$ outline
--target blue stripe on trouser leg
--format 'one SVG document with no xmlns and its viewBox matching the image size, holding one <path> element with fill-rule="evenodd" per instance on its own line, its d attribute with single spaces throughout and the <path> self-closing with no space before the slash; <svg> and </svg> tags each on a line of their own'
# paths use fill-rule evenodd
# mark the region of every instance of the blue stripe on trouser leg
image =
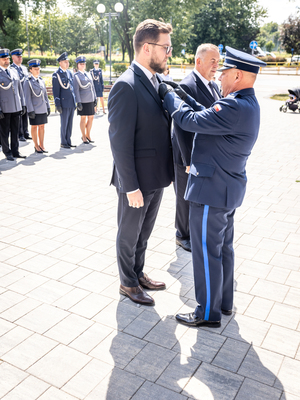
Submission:
<svg viewBox="0 0 300 400">
<path fill-rule="evenodd" d="M 209 209 L 209 206 L 205 205 L 204 208 L 202 224 L 202 248 L 203 252 L 204 268 L 205 272 L 206 292 L 206 299 L 207 297 L 205 312 L 204 320 L 209 320 L 210 308 L 210 299 L 211 295 L 210 290 L 210 282 L 209 263 L 207 249 L 207 221 Z"/>
</svg>

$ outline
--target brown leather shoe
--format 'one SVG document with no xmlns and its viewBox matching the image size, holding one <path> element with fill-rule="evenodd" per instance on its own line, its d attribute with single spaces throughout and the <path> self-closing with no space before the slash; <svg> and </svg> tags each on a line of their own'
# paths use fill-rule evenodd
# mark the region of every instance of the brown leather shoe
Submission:
<svg viewBox="0 0 300 400">
<path fill-rule="evenodd" d="M 126 287 L 122 285 L 120 285 L 119 293 L 125 296 L 126 296 L 131 300 L 136 303 L 143 305 L 149 306 L 153 306 L 155 303 L 153 298 L 146 293 L 140 285 L 136 287 Z"/>
<path fill-rule="evenodd" d="M 144 276 L 143 277 L 138 279 L 141 286 L 146 289 L 151 290 L 162 290 L 166 289 L 166 287 L 165 283 L 151 280 L 144 272 Z"/>
</svg>

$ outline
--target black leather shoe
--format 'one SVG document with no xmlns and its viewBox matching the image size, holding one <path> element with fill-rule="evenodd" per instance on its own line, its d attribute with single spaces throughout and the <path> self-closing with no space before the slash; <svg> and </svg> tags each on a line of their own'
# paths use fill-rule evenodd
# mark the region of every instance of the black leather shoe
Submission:
<svg viewBox="0 0 300 400">
<path fill-rule="evenodd" d="M 43 154 L 41 153 L 43 153 L 42 149 L 39 148 L 39 150 L 34 147 L 35 153 Z"/>
<path fill-rule="evenodd" d="M 62 145 L 62 143 L 60 147 L 66 149 L 70 149 L 70 146 L 66 145 Z"/>
<path fill-rule="evenodd" d="M 146 289 L 151 290 L 162 290 L 166 289 L 166 287 L 165 283 L 151 280 L 144 272 L 144 276 L 143 277 L 138 279 L 141 286 Z"/>
<path fill-rule="evenodd" d="M 88 138 L 86 138 L 89 143 L 94 143 L 94 141 L 93 141 Z"/>
<path fill-rule="evenodd" d="M 44 149 L 43 150 L 40 146 L 40 148 L 43 154 L 44 153 L 48 153 L 48 151 Z"/>
<path fill-rule="evenodd" d="M 191 244 L 190 239 L 183 239 L 176 237 L 176 245 L 177 245 L 181 247 L 185 250 L 191 252 Z"/>
<path fill-rule="evenodd" d="M 205 326 L 213 328 L 216 328 L 221 326 L 221 322 L 219 321 L 212 321 L 204 320 L 200 318 L 197 317 L 194 312 L 193 313 L 181 314 L 177 314 L 176 316 L 176 320 L 181 323 L 188 326 L 193 327 Z"/>
<path fill-rule="evenodd" d="M 26 142 L 26 140 L 24 136 L 20 136 L 19 139 L 19 141 Z"/>
<path fill-rule="evenodd" d="M 87 140 L 83 140 L 83 138 L 81 138 L 83 143 L 85 144 L 89 144 L 88 138 Z"/>
<path fill-rule="evenodd" d="M 26 158 L 26 156 L 25 156 L 20 153 L 16 153 L 18 154 L 12 156 L 15 158 L 27 159 Z"/>
<path fill-rule="evenodd" d="M 28 135 L 24 135 L 25 139 L 28 140 L 32 140 L 32 137 Z"/>
<path fill-rule="evenodd" d="M 227 315 L 231 315 L 232 314 L 232 310 L 227 310 L 221 309 L 222 314 Z"/>
<path fill-rule="evenodd" d="M 6 158 L 8 161 L 14 161 L 14 157 L 11 155 L 7 155 Z"/>
<path fill-rule="evenodd" d="M 133 287 L 126 287 L 122 285 L 120 285 L 120 289 L 119 290 L 120 294 L 121 294 L 127 297 L 134 302 L 139 304 L 148 306 L 152 306 L 155 304 L 154 299 L 145 292 L 141 286 Z"/>
<path fill-rule="evenodd" d="M 76 148 L 78 146 L 70 144 L 69 147 L 72 148 Z"/>
</svg>

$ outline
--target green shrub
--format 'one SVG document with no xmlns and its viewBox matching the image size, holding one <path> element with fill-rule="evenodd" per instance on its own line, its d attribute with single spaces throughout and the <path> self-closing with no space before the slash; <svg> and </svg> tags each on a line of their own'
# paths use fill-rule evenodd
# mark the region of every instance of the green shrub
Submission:
<svg viewBox="0 0 300 400">
<path fill-rule="evenodd" d="M 272 63 L 277 62 L 279 63 L 286 62 L 286 59 L 283 57 L 278 57 L 274 58 L 270 56 L 265 56 L 267 57 L 260 57 L 259 59 L 267 63 Z"/>
<path fill-rule="evenodd" d="M 22 63 L 26 66 L 28 66 L 28 61 L 32 59 L 40 59 L 41 61 L 41 66 L 42 68 L 50 65 L 55 66 L 58 68 L 59 64 L 57 61 L 58 56 L 50 56 L 52 57 L 44 56 L 34 56 L 28 57 L 24 56 L 23 58 L 23 62 Z M 93 61 L 96 59 L 99 59 L 99 67 L 100 68 L 104 71 L 105 71 L 105 66 L 106 64 L 104 59 L 100 59 L 95 55 L 96 56 L 92 56 L 86 57 L 86 70 L 88 71 L 93 68 Z M 77 67 L 75 60 L 77 58 L 74 56 L 68 56 L 71 70 L 72 69 Z"/>
<path fill-rule="evenodd" d="M 127 65 L 124 63 L 114 63 L 112 67 L 115 74 L 117 76 L 121 75 L 123 73 L 127 70 Z"/>
</svg>

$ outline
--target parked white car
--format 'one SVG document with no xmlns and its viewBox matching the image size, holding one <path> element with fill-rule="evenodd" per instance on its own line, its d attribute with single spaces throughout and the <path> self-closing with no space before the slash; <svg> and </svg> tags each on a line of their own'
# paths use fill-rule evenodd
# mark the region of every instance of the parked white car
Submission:
<svg viewBox="0 0 300 400">
<path fill-rule="evenodd" d="M 291 62 L 300 63 L 300 55 L 295 55 L 291 58 Z"/>
</svg>

